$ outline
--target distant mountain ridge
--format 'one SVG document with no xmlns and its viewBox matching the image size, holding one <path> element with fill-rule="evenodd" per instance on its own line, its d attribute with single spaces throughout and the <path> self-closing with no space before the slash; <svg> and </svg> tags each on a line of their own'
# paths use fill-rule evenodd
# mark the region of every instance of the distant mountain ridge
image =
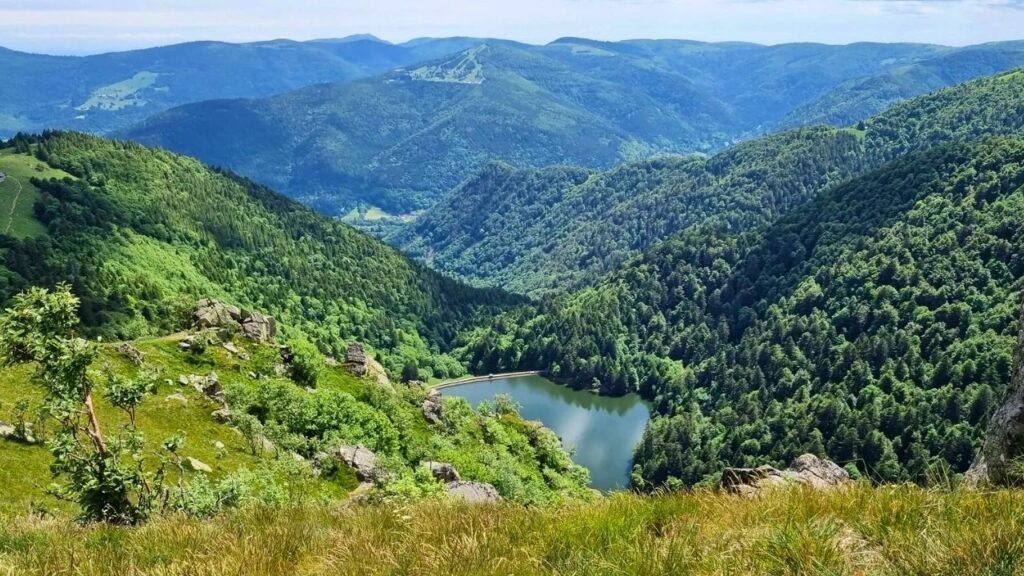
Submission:
<svg viewBox="0 0 1024 576">
<path fill-rule="evenodd" d="M 102 134 L 125 127 L 171 107 L 211 99 L 264 97 L 319 83 L 344 81 L 375 75 L 394 68 L 439 57 L 466 47 L 465 43 L 426 41 L 413 46 L 397 46 L 366 35 L 335 40 L 306 41 L 274 40 L 242 44 L 202 41 L 139 50 L 75 57 L 32 54 L 0 49 L 0 138 L 22 131 L 27 132 L 58 128 L 82 130 Z"/>
<path fill-rule="evenodd" d="M 609 168 L 620 163 L 671 154 L 711 153 L 784 124 L 799 125 L 835 118 L 861 120 L 900 99 L 964 79 L 1024 64 L 1021 45 L 1010 43 L 962 49 L 920 44 L 782 45 L 655 40 L 608 42 L 566 37 L 541 47 L 506 41 L 457 38 L 415 41 L 403 46 L 461 49 L 434 60 L 353 82 L 304 88 L 267 99 L 203 102 L 170 110 L 121 133 L 125 137 L 185 153 L 238 171 L 335 216 L 361 206 L 379 207 L 395 215 L 425 208 L 491 161 L 501 161 L 519 169 L 569 164 L 590 168 Z M 879 80 L 879 94 L 842 88 L 859 81 L 870 90 L 872 77 Z M 908 78 L 907 87 L 892 96 L 885 78 Z"/>
</svg>

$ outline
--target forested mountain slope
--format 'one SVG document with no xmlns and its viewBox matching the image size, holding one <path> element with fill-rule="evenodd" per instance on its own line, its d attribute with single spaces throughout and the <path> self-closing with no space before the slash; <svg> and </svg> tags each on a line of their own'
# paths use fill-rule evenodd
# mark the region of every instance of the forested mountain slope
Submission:
<svg viewBox="0 0 1024 576">
<path fill-rule="evenodd" d="M 459 50 L 465 45 L 427 40 L 414 47 L 393 45 L 371 38 L 353 38 L 334 41 L 297 42 L 284 40 L 239 44 L 219 42 L 197 42 L 147 49 L 80 57 L 51 56 L 0 50 L 0 137 L 8 137 L 19 131 L 34 132 L 44 129 L 61 128 L 103 133 L 124 127 L 174 106 L 216 98 L 263 97 L 319 83 L 344 81 L 364 77 Z"/>
<path fill-rule="evenodd" d="M 1024 42 L 1001 42 L 968 47 L 948 52 L 911 64 L 902 65 L 878 75 L 843 82 L 824 95 L 793 110 L 777 125 L 790 126 L 817 124 L 850 125 L 882 111 L 899 101 L 980 77 L 997 73 L 1024 65 Z"/>
<path fill-rule="evenodd" d="M 738 231 L 769 223 L 789 210 L 815 197 L 819 192 L 909 152 L 948 142 L 970 141 L 986 135 L 1019 134 L 1024 130 L 1024 74 L 1016 72 L 979 80 L 905 102 L 855 128 L 837 129 L 821 127 L 793 130 L 748 141 L 709 158 L 667 159 L 627 164 L 603 173 L 568 168 L 516 171 L 507 166 L 492 166 L 462 184 L 414 223 L 394 233 L 389 241 L 435 268 L 478 283 L 498 285 L 521 292 L 536 293 L 579 287 L 617 268 L 632 255 L 665 238 L 711 221 Z"/>
<path fill-rule="evenodd" d="M 380 242 L 249 181 L 210 169 L 195 160 L 131 143 L 115 142 L 75 133 L 50 133 L 38 138 L 19 138 L 8 142 L 2 161 L 24 163 L 27 172 L 49 178 L 47 164 L 71 176 L 62 180 L 38 179 L 21 183 L 37 197 L 32 214 L 38 233 L 20 238 L 0 235 L 0 304 L 27 286 L 71 282 L 82 302 L 81 317 L 91 333 L 117 339 L 170 332 L 182 323 L 185 311 L 201 296 L 217 297 L 278 316 L 284 330 L 316 341 L 325 352 L 339 354 L 352 339 L 363 340 L 381 351 L 392 372 L 410 363 L 428 376 L 462 372 L 452 359 L 441 354 L 457 332 L 486 314 L 512 302 L 503 293 L 471 289 L 425 269 Z"/>
<path fill-rule="evenodd" d="M 646 70 L 644 59 L 617 58 L 609 69 L 587 67 L 594 56 L 563 61 L 533 47 L 489 43 L 424 66 L 358 82 L 313 87 L 265 100 L 207 102 L 174 109 L 125 133 L 132 139 L 173 149 L 238 171 L 278 188 L 329 214 L 342 214 L 362 202 L 396 213 L 426 206 L 486 162 L 496 158 L 525 167 L 563 162 L 608 167 L 633 154 L 643 155 L 658 148 L 712 149 L 725 143 L 725 134 L 736 130 L 729 113 L 715 98 L 701 93 L 683 76 Z"/>
<path fill-rule="evenodd" d="M 1024 225 L 1018 215 L 1024 207 L 1024 143 L 1019 139 L 996 139 L 977 144 L 953 144 L 914 154 L 828 192 L 761 231 L 735 234 L 722 227 L 700 228 L 661 245 L 589 289 L 542 304 L 536 311 L 505 318 L 470 338 L 465 352 L 476 370 L 538 367 L 578 385 L 616 394 L 636 390 L 655 401 L 656 417 L 637 452 L 636 483 L 698 482 L 728 465 L 750 465 L 767 461 L 782 463 L 802 452 L 824 453 L 880 480 L 927 480 L 945 467 L 960 473 L 968 468 L 989 415 L 1009 380 L 1024 271 Z"/>
<path fill-rule="evenodd" d="M 905 44 L 857 44 L 846 46 L 799 44 L 773 46 L 733 43 L 712 44 L 682 41 L 632 41 L 609 43 L 567 37 L 544 47 L 491 40 L 449 57 L 353 83 L 312 87 L 268 99 L 203 102 L 170 110 L 124 132 L 130 138 L 195 156 L 213 164 L 229 167 L 335 216 L 372 205 L 395 215 L 426 207 L 491 161 L 501 161 L 522 169 L 563 163 L 598 169 L 668 153 L 714 152 L 751 135 L 764 132 L 800 107 L 828 94 L 844 82 L 876 76 L 960 50 L 937 46 Z M 989 73 L 993 67 L 986 62 L 973 75 L 968 65 L 960 76 L 948 73 L 950 80 Z M 952 58 L 933 64 L 943 73 L 956 62 Z M 879 108 L 851 103 L 865 117 Z M 460 47 L 464 41 L 456 38 L 447 45 Z M 941 78 L 918 90 L 931 89 Z M 1005 58 L 1007 69 L 1016 61 Z"/>
</svg>

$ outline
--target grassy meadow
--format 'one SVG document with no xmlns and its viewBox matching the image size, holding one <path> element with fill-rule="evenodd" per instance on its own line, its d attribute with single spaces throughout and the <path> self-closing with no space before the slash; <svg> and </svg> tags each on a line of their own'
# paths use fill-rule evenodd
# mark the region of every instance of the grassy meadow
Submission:
<svg viewBox="0 0 1024 576">
<path fill-rule="evenodd" d="M 39 197 L 39 192 L 30 182 L 31 178 L 59 178 L 70 177 L 67 173 L 50 167 L 33 157 L 19 154 L 15 154 L 13 150 L 1 150 L 0 155 L 0 172 L 5 173 L 6 179 L 0 183 L 0 232 L 19 238 L 46 235 L 46 229 L 34 216 L 34 203 Z"/>
<path fill-rule="evenodd" d="M 347 575 L 642 575 L 731 574 L 930 575 L 957 574 L 1016 575 L 1024 572 L 1024 492 L 931 491 L 910 486 L 858 487 L 817 493 L 795 488 L 751 499 L 709 492 L 647 497 L 621 494 L 593 503 L 539 509 L 509 505 L 471 507 L 447 502 L 425 502 L 408 507 L 349 505 L 242 510 L 206 522 L 168 516 L 139 528 L 76 525 L 68 519 L 34 516 L 26 512 L 10 514 L 0 523 L 0 575 L 54 575 Z"/>
</svg>

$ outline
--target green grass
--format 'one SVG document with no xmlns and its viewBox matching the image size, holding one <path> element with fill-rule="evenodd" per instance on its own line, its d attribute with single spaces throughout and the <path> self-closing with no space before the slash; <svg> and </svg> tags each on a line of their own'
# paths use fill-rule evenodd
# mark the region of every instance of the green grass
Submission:
<svg viewBox="0 0 1024 576">
<path fill-rule="evenodd" d="M 0 233 L 8 234 L 19 238 L 23 238 L 44 235 L 47 229 L 34 216 L 34 203 L 39 197 L 39 192 L 30 182 L 30 178 L 59 178 L 70 177 L 67 173 L 50 167 L 33 157 L 14 153 L 13 149 L 0 150 L 0 172 L 6 173 L 6 180 L 0 184 Z"/>
<path fill-rule="evenodd" d="M 281 575 L 502 574 L 529 575 L 798 574 L 859 575 L 1013 575 L 1024 571 L 1024 492 L 927 491 L 908 486 L 873 487 L 864 485 L 825 493 L 792 489 L 750 499 L 708 492 L 652 497 L 623 494 L 593 503 L 534 509 L 508 504 L 491 507 L 473 507 L 441 502 L 426 502 L 410 507 L 348 505 L 344 506 L 241 510 L 208 522 L 165 517 L 140 528 L 81 527 L 62 517 L 42 519 L 24 514 L 9 516 L 0 523 L 0 573 L 35 575 Z"/>
<path fill-rule="evenodd" d="M 76 110 L 85 111 L 96 109 L 107 111 L 118 111 L 133 106 L 143 106 L 147 102 L 137 97 L 138 92 L 153 85 L 160 75 L 156 73 L 143 71 L 137 73 L 132 77 L 125 80 L 96 89 L 82 106 L 77 106 Z"/>
</svg>

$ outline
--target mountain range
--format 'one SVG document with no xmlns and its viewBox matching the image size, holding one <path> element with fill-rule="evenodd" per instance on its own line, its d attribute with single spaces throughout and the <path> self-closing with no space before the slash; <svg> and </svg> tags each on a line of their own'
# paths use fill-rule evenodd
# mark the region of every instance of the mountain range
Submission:
<svg viewBox="0 0 1024 576">
<path fill-rule="evenodd" d="M 667 155 L 712 153 L 777 126 L 840 120 L 846 123 L 867 118 L 901 98 L 1024 63 L 1020 43 L 994 44 L 961 49 L 915 44 L 790 45 L 766 46 L 738 43 L 713 44 L 684 41 L 629 41 L 612 43 L 566 38 L 541 47 L 492 39 L 450 56 L 356 81 L 313 86 L 267 98 L 207 101 L 172 109 L 121 132 L 120 136 L 194 156 L 212 164 L 228 167 L 334 216 L 375 207 L 395 216 L 423 209 L 492 161 L 501 161 L 519 169 L 564 163 L 599 170 L 627 161 Z"/>
<path fill-rule="evenodd" d="M 32 54 L 0 49 L 0 137 L 8 137 L 19 131 L 36 132 L 45 129 L 71 129 L 103 134 L 126 127 L 174 106 L 214 99 L 264 97 L 320 83 L 345 81 L 374 75 L 416 62 L 433 59 L 480 43 L 479 39 L 426 39 L 396 46 L 371 37 L 351 37 L 342 39 L 302 42 L 279 40 L 241 44 L 207 41 L 80 57 Z"/>
<path fill-rule="evenodd" d="M 1020 128 L 1024 94 L 1018 84 L 997 78 L 951 88 L 901 104 L 856 126 L 841 129 L 821 127 L 789 130 L 750 140 L 707 158 L 662 159 L 622 165 L 605 172 L 561 167 L 517 170 L 507 165 L 493 165 L 460 185 L 414 222 L 393 232 L 389 241 L 440 270 L 482 285 L 493 285 L 531 294 L 578 288 L 618 268 L 631 257 L 654 244 L 713 220 L 736 232 L 762 226 L 815 197 L 824 190 L 879 167 L 901 155 L 943 143 L 968 140 L 984 134 L 1016 134 Z M 981 89 L 989 84 L 1001 89 Z"/>
</svg>

